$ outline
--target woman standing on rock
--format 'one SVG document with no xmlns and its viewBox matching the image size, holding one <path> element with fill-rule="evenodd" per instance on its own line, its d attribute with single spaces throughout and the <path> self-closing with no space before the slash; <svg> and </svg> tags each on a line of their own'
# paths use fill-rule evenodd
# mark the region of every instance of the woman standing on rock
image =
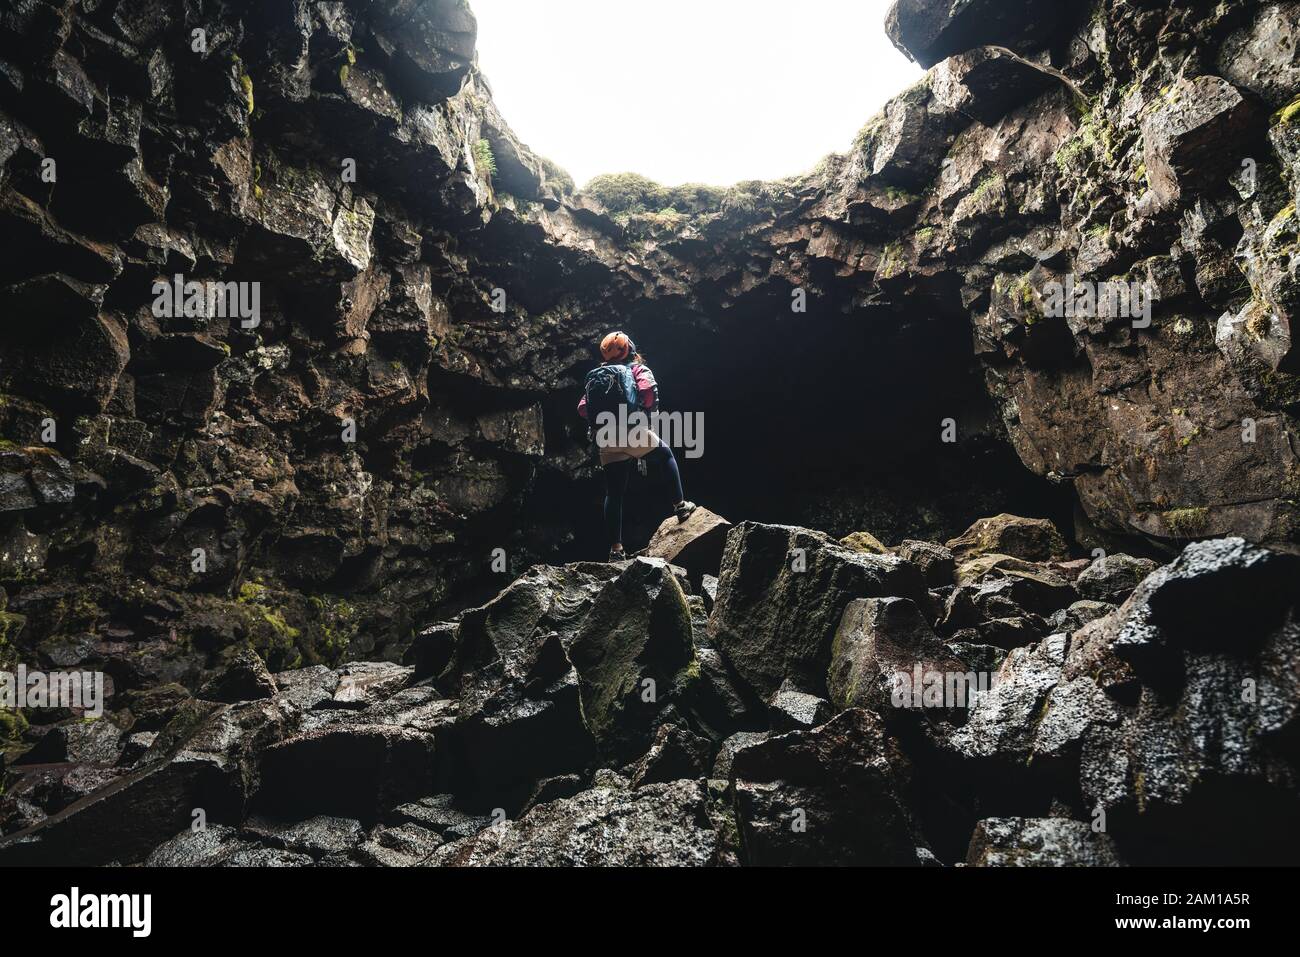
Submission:
<svg viewBox="0 0 1300 957">
<path fill-rule="evenodd" d="M 612 332 L 599 343 L 603 364 L 588 375 L 583 397 L 578 406 L 578 414 L 589 422 L 589 435 L 597 446 L 606 484 L 604 511 L 605 530 L 610 544 L 610 561 L 622 561 L 625 557 L 622 535 L 623 503 L 631 470 L 645 462 L 663 466 L 671 503 L 678 521 L 683 523 L 698 506 L 685 500 L 678 465 L 670 448 L 648 425 L 647 414 L 655 411 L 658 404 L 658 392 L 655 378 L 629 337 L 621 332 Z"/>
</svg>

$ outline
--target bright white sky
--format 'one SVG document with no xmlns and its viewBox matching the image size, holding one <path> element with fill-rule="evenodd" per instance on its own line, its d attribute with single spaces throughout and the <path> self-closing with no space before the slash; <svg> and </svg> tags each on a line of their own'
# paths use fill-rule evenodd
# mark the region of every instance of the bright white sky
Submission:
<svg viewBox="0 0 1300 957">
<path fill-rule="evenodd" d="M 776 179 L 808 171 L 827 153 L 847 151 L 857 131 L 889 98 L 917 80 L 923 72 L 894 49 L 882 30 L 889 0 L 469 0 L 478 20 L 480 65 L 492 87 L 499 110 L 524 142 L 569 171 L 580 186 L 599 173 L 638 172 L 666 186 L 698 181 L 723 186 L 747 179 Z"/>
</svg>

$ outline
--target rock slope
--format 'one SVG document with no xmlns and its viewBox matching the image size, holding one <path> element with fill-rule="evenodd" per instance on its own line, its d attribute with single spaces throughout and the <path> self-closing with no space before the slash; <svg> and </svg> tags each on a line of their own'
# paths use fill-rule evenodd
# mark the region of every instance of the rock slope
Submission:
<svg viewBox="0 0 1300 957">
<path fill-rule="evenodd" d="M 1046 523 L 1001 515 L 911 560 L 921 542 L 876 554 L 852 549 L 814 531 L 744 522 L 730 531 L 719 576 L 691 577 L 660 559 L 533 568 L 486 604 L 421 633 L 406 664 L 364 663 L 269 673 L 251 653 L 194 696 L 173 684 L 139 696 L 97 721 L 60 721 L 12 769 L 0 810 L 0 862 L 180 865 L 816 865 L 967 866 L 1263 862 L 1293 861 L 1300 799 L 1300 681 L 1300 559 L 1231 538 L 1196 543 L 1163 568 L 1123 555 L 1073 561 L 1052 553 L 1060 535 Z"/>
</svg>

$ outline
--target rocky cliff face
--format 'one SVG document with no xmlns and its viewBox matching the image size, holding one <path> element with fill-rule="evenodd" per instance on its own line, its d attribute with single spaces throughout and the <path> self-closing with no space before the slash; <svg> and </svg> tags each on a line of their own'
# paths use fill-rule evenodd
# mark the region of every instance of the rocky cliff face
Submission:
<svg viewBox="0 0 1300 957">
<path fill-rule="evenodd" d="M 1239 536 L 1232 555 L 1178 561 L 1293 569 L 1279 553 L 1297 551 L 1296 211 L 1299 3 L 1215 3 L 897 2 L 887 29 L 930 73 L 868 122 L 850 150 L 786 182 L 668 189 L 630 175 L 603 177 L 578 195 L 564 172 L 522 146 L 498 113 L 474 59 L 475 20 L 464 0 L 15 1 L 0 16 L 0 219 L 10 243 L 0 266 L 0 664 L 106 670 L 116 731 L 78 731 L 57 711 L 2 718 L 9 756 L 64 767 L 7 810 L 6 831 L 75 809 L 47 849 L 115 806 L 99 785 L 180 810 L 199 793 L 232 829 L 209 848 L 215 856 L 302 854 L 299 839 L 248 830 L 249 803 L 275 820 L 327 813 L 359 824 L 327 847 L 425 857 L 495 809 L 538 811 L 447 852 L 458 862 L 522 860 L 542 841 L 564 860 L 592 860 L 582 820 L 619 821 L 678 860 L 915 859 L 918 847 L 948 863 L 971 849 L 992 862 L 1030 846 L 1079 846 L 1077 827 L 1097 806 L 1136 820 L 1121 851 L 1089 845 L 1078 854 L 1157 858 L 1161 837 L 1257 788 L 1280 814 L 1291 808 L 1289 751 L 1238 738 L 1257 718 L 1206 698 L 1196 683 L 1266 673 L 1277 686 L 1268 740 L 1292 740 L 1294 624 L 1275 608 L 1244 660 L 1159 598 L 1184 586 L 1153 583 L 1148 606 L 1054 620 L 1073 601 L 1072 573 L 987 563 L 948 581 L 933 544 L 1000 510 L 1054 518 L 1075 546 L 1172 559 L 1189 540 Z M 618 324 L 646 346 L 672 408 L 705 416 L 706 456 L 684 464 L 692 495 L 726 514 L 910 541 L 867 568 L 785 583 L 786 605 L 764 605 L 790 542 L 750 525 L 733 531 L 708 626 L 665 567 L 538 566 L 487 605 L 444 625 L 429 625 L 536 563 L 594 553 L 593 467 L 572 407 L 598 333 Z M 1012 703 L 1029 722 L 1057 687 L 1073 718 L 1057 732 L 972 711 L 936 737 L 885 717 L 831 641 L 851 598 L 894 604 L 853 610 L 857 621 L 962 638 L 1031 691 Z M 770 822 L 795 806 L 839 813 L 825 782 L 871 795 L 889 829 L 793 845 Z M 1038 762 L 1022 802 L 992 787 L 921 789 L 961 809 L 950 829 L 907 781 Z M 341 748 L 365 785 L 312 806 L 300 771 Z M 159 307 L 178 278 L 258 296 L 252 318 L 203 297 Z M 1062 288 L 1121 288 L 1123 309 L 1056 309 Z M 103 860 L 138 858 L 185 823 L 162 814 L 169 830 L 103 849 Z M 672 691 L 664 707 L 639 708 L 627 682 L 649 678 Z M 797 733 L 739 749 L 730 734 Z M 1048 550 L 1015 561 L 1064 561 L 1065 540 Z M 232 746 L 230 723 L 256 732 Z"/>
</svg>

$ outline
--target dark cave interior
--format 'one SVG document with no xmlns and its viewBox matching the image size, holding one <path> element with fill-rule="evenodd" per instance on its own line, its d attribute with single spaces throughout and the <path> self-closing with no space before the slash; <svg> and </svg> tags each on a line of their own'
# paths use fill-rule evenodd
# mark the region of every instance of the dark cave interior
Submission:
<svg viewBox="0 0 1300 957">
<path fill-rule="evenodd" d="M 632 317 L 625 325 L 655 373 L 665 411 L 697 414 L 703 422 L 702 455 L 694 459 L 675 449 L 688 498 L 730 519 L 806 525 L 839 536 L 865 529 L 890 545 L 909 537 L 944 540 L 960 533 L 978 518 L 1004 511 L 1050 519 L 1067 532 L 1073 525 L 1072 493 L 1031 475 L 1001 436 L 973 358 L 967 317 L 886 305 L 857 305 L 792 314 L 788 298 L 774 297 L 744 303 L 710 322 L 661 315 Z M 568 561 L 604 555 L 599 512 L 604 487 L 595 475 L 569 492 L 574 536 L 559 556 Z M 625 542 L 632 550 L 643 546 L 669 511 L 658 475 L 631 481 L 625 513 Z M 554 398 L 547 406 L 548 430 L 558 427 L 574 438 L 586 433 L 573 411 L 579 392 Z M 555 485 L 542 479 L 534 494 L 554 510 Z M 958 442 L 942 442 L 943 420 L 956 420 Z"/>
</svg>

